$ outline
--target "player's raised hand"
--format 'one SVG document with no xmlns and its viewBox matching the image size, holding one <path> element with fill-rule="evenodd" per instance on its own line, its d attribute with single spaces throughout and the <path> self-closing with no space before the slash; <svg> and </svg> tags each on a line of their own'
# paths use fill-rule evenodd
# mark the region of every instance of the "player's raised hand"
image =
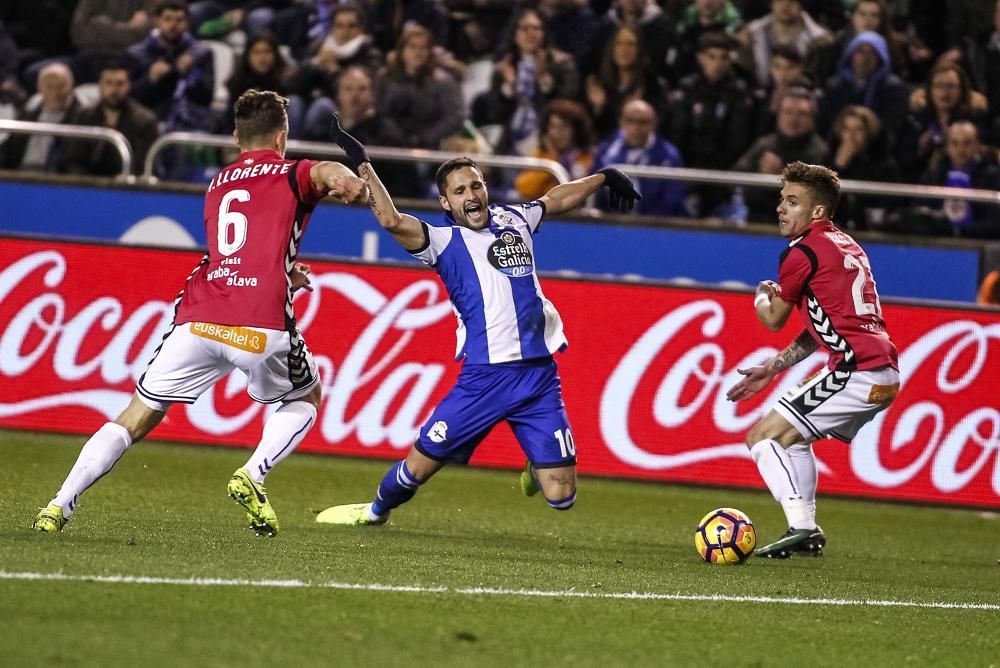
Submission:
<svg viewBox="0 0 1000 668">
<path fill-rule="evenodd" d="M 340 124 L 338 115 L 334 113 L 331 120 L 329 132 L 332 140 L 345 151 L 349 160 L 355 169 L 363 163 L 370 162 L 364 146 L 361 142 L 344 130 Z"/>
<path fill-rule="evenodd" d="M 762 390 L 771 382 L 773 375 L 766 366 L 759 366 L 748 369 L 741 369 L 737 368 L 737 372 L 745 377 L 728 390 L 726 396 L 728 400 L 733 402 L 750 399 Z"/>
<path fill-rule="evenodd" d="M 628 211 L 632 210 L 636 201 L 642 199 L 630 178 L 618 169 L 606 167 L 595 173 L 605 176 L 605 185 L 609 190 L 609 202 L 612 208 L 621 211 Z"/>
</svg>

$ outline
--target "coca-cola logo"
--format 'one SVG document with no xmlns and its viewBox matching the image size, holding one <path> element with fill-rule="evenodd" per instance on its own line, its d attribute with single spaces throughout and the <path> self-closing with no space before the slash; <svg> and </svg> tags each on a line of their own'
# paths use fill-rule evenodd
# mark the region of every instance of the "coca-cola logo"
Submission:
<svg viewBox="0 0 1000 668">
<path fill-rule="evenodd" d="M 779 343 L 756 325 L 746 304 L 729 295 L 689 292 L 656 301 L 654 288 L 616 287 L 612 293 L 632 319 L 612 332 L 586 327 L 588 304 L 603 303 L 594 283 L 555 282 L 548 285 L 568 324 L 571 341 L 594 344 L 587 355 L 571 352 L 560 362 L 569 415 L 581 443 L 580 470 L 667 479 L 701 480 L 736 466 L 747 468 L 746 484 L 759 484 L 743 440 L 746 432 L 788 390 L 825 363 L 819 354 L 793 367 L 767 390 L 767 396 L 749 406 L 725 401 L 725 390 L 740 379 L 735 369 L 761 364 L 777 352 Z M 160 258 L 171 271 L 150 272 L 149 284 L 95 279 L 95 267 L 113 264 L 108 257 L 93 258 L 69 245 L 54 251 L 18 241 L 31 249 L 0 257 L 0 425 L 35 426 L 34 415 L 86 410 L 110 420 L 123 407 L 173 316 L 171 301 L 149 298 L 155 275 L 158 294 L 172 294 L 194 260 L 189 254 Z M 312 292 L 297 295 L 298 323 L 320 367 L 324 397 L 317 426 L 302 447 L 387 454 L 408 447 L 450 385 L 453 309 L 441 284 L 431 272 L 313 263 Z M 860 432 L 853 444 L 824 446 L 819 467 L 829 488 L 941 500 L 996 505 L 1000 498 L 1000 408 L 993 382 L 1000 370 L 1000 319 L 946 316 L 929 324 L 919 317 L 907 320 L 917 329 L 900 348 L 901 390 L 895 402 Z M 162 426 L 172 439 L 254 442 L 268 410 L 246 397 L 244 375 L 235 372 L 190 406 L 175 407 L 170 415 L 183 428 Z M 114 248 L 115 258 L 138 252 Z M 509 461 L 521 460 L 515 449 Z"/>
<path fill-rule="evenodd" d="M 777 352 L 775 348 L 761 347 L 737 360 L 727 361 L 725 347 L 714 341 L 726 325 L 726 311 L 713 299 L 698 300 L 667 313 L 650 327 L 622 357 L 605 385 L 600 405 L 601 436 L 609 448 L 624 462 L 643 469 L 664 470 L 725 457 L 750 457 L 742 435 L 774 405 L 779 397 L 817 369 L 825 360 L 818 354 L 790 369 L 770 390 L 769 397 L 756 408 L 740 415 L 740 405 L 725 400 L 725 391 L 741 378 L 735 369 L 763 364 Z M 993 491 L 1000 496 L 1000 417 L 995 396 L 979 396 L 950 425 L 941 402 L 926 400 L 883 412 L 854 439 L 849 449 L 853 472 L 862 480 L 881 489 L 906 485 L 928 465 L 935 488 L 943 492 L 956 492 L 991 465 Z M 901 388 L 933 358 L 944 352 L 940 366 L 935 370 L 936 392 L 947 395 L 965 390 L 987 370 L 998 371 L 996 342 L 1000 342 L 1000 324 L 983 326 L 974 321 L 955 321 L 933 329 L 900 354 Z M 685 425 L 695 413 L 708 412 L 719 434 L 732 434 L 736 442 L 686 449 L 673 453 L 650 453 L 631 436 L 630 425 L 637 417 L 633 405 L 637 386 L 651 366 L 654 359 L 686 332 L 686 339 L 700 338 L 702 342 L 684 349 L 660 381 L 651 408 L 653 422 L 663 428 L 664 437 Z M 925 422 L 932 426 L 930 438 L 922 446 L 919 455 L 909 465 L 895 470 L 884 461 L 883 454 L 910 444 Z M 702 388 L 691 401 L 681 402 L 680 390 L 694 383 Z M 978 448 L 978 454 L 963 467 L 958 463 L 967 459 L 969 448 Z M 971 358 L 972 362 L 960 369 L 959 359 Z M 887 434 L 886 424 L 890 419 L 896 426 Z M 820 460 L 820 473 L 831 472 Z"/>
</svg>

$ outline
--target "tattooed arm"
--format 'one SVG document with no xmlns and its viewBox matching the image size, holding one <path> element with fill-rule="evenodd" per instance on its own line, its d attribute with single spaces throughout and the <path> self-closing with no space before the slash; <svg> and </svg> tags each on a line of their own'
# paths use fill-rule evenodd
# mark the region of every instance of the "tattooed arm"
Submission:
<svg viewBox="0 0 1000 668">
<path fill-rule="evenodd" d="M 803 330 L 796 339 L 764 365 L 747 369 L 736 369 L 744 377 L 727 392 L 727 400 L 736 401 L 749 399 L 765 388 L 775 376 L 806 358 L 818 348 L 818 344 L 807 330 Z"/>
<path fill-rule="evenodd" d="M 410 250 L 418 249 L 425 245 L 426 237 L 423 223 L 413 216 L 399 212 L 395 206 L 389 194 L 369 162 L 365 162 L 358 167 L 359 176 L 364 180 L 368 188 L 368 199 L 367 204 L 378 220 L 381 226 L 391 234 L 405 249 Z"/>
</svg>

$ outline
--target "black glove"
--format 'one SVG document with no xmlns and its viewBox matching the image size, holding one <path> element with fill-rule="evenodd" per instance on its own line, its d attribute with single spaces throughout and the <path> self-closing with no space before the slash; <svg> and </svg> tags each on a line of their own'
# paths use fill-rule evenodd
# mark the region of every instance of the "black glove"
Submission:
<svg viewBox="0 0 1000 668">
<path fill-rule="evenodd" d="M 612 209 L 623 211 L 629 211 L 633 209 L 636 200 L 641 200 L 642 198 L 635 188 L 630 178 L 618 169 L 607 167 L 597 171 L 596 174 L 602 174 L 605 178 L 605 184 L 609 189 L 609 202 Z"/>
<path fill-rule="evenodd" d="M 354 169 L 356 169 L 362 164 L 369 161 L 365 148 L 362 143 L 342 128 L 340 124 L 338 115 L 334 113 L 331 120 L 329 132 L 331 139 L 337 143 L 345 152 Z"/>
</svg>

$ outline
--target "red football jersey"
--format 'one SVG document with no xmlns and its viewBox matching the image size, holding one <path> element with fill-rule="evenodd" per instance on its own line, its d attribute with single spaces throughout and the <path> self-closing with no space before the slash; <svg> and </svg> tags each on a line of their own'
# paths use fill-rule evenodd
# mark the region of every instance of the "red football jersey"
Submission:
<svg viewBox="0 0 1000 668">
<path fill-rule="evenodd" d="M 209 185 L 205 199 L 204 218 L 206 226 L 208 253 L 189 278 L 183 290 L 175 319 L 176 324 L 197 321 L 226 325 L 287 329 L 294 324 L 289 277 L 304 233 L 314 207 L 325 195 L 317 190 L 310 176 L 310 170 L 317 162 L 309 160 L 287 161 L 272 149 L 243 152 L 237 161 L 222 169 Z"/>
<path fill-rule="evenodd" d="M 781 298 L 798 307 L 807 329 L 819 344 L 830 352 L 828 366 L 832 369 L 872 369 L 887 366 L 898 368 L 898 354 L 886 331 L 875 283 L 867 255 L 853 238 L 828 221 L 819 221 L 809 225 L 801 236 L 791 241 L 788 249 L 783 252 L 779 264 L 779 280 Z"/>
</svg>

